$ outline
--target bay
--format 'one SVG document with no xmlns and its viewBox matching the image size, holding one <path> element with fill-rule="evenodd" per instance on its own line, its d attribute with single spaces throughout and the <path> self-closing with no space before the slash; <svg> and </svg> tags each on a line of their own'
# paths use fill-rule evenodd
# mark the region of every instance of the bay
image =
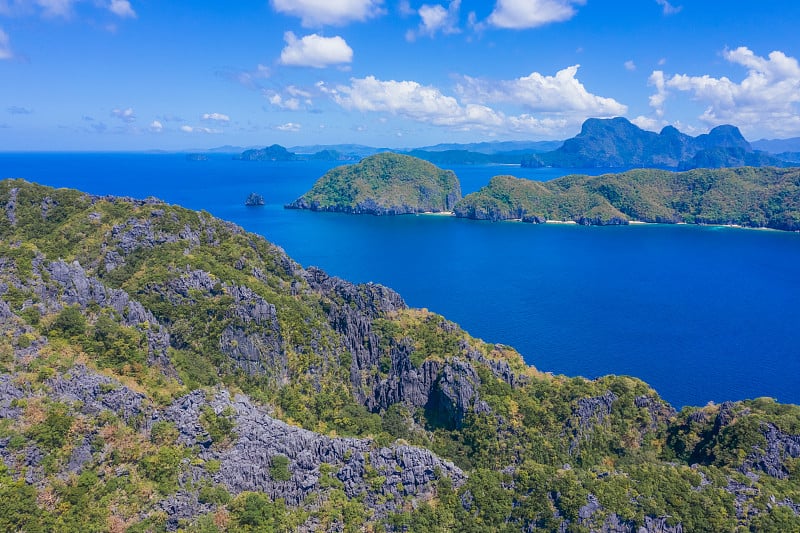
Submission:
<svg viewBox="0 0 800 533">
<path fill-rule="evenodd" d="M 800 333 L 795 316 L 800 304 L 800 234 L 715 227 L 636 225 L 625 227 L 589 227 L 477 222 L 432 215 L 393 217 L 353 216 L 282 209 L 336 162 L 250 162 L 233 160 L 228 155 L 212 155 L 208 161 L 192 161 L 179 154 L 0 153 L 0 178 L 21 177 L 47 185 L 76 188 L 93 193 L 140 197 L 153 196 L 194 209 L 202 209 L 267 237 L 305 266 L 315 265 L 354 282 L 380 282 L 399 291 L 410 306 L 425 307 L 459 323 L 473 335 L 516 347 L 529 363 L 544 371 L 593 377 L 611 373 L 635 375 L 651 384 L 663 397 L 678 407 L 770 395 L 783 402 L 800 403 Z M 464 193 L 474 192 L 497 173 L 547 181 L 568 172 L 561 169 L 531 169 L 494 165 L 450 167 L 459 175 Z M 246 208 L 243 201 L 251 191 L 262 194 L 268 204 L 261 208 Z"/>
</svg>

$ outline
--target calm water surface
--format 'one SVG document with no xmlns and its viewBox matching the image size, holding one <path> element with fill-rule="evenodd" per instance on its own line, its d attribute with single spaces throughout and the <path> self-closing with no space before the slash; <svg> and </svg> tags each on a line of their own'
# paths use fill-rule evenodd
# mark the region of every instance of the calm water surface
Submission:
<svg viewBox="0 0 800 533">
<path fill-rule="evenodd" d="M 94 193 L 158 198 L 228 219 L 277 243 L 303 265 L 318 265 L 329 272 L 357 282 L 375 281 L 396 288 L 411 306 L 429 308 L 459 323 L 475 336 L 515 346 L 529 363 L 545 371 L 592 377 L 610 373 L 635 375 L 647 381 L 676 406 L 770 395 L 784 402 L 800 403 L 800 328 L 795 314 L 800 306 L 800 234 L 711 227 L 666 226 L 592 227 L 475 222 L 439 216 L 372 217 L 285 210 L 281 207 L 306 191 L 333 163 L 318 162 L 284 163 L 234 161 L 228 156 L 214 156 L 208 161 L 187 161 L 183 155 L 119 154 L 0 154 L 0 178 L 21 177 L 47 185 L 72 187 Z M 527 169 L 499 166 L 454 166 L 465 193 L 475 191 L 499 173 L 546 181 L 566 173 L 559 169 Z M 244 208 L 243 201 L 252 190 L 263 194 L 268 204 L 262 208 Z"/>
</svg>

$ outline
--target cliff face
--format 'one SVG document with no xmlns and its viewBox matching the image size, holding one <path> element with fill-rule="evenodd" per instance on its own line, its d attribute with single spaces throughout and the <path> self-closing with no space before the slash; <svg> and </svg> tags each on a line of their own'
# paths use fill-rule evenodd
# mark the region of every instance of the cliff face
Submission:
<svg viewBox="0 0 800 533">
<path fill-rule="evenodd" d="M 709 133 L 693 137 L 682 133 L 672 126 L 667 126 L 659 133 L 643 130 L 626 119 L 619 117 L 611 119 L 589 119 L 585 121 L 579 134 L 565 141 L 562 146 L 553 151 L 530 156 L 523 161 L 523 166 L 535 167 L 546 166 L 565 168 L 612 168 L 635 167 L 664 167 L 685 169 L 700 168 L 717 168 L 748 165 L 752 166 L 781 165 L 781 161 L 763 152 L 754 151 L 735 126 L 724 125 L 713 128 Z"/>
<path fill-rule="evenodd" d="M 391 215 L 449 211 L 461 197 L 460 183 L 452 171 L 443 170 L 425 161 L 414 157 L 386 152 L 365 158 L 358 164 L 334 168 L 317 181 L 311 190 L 286 207 L 319 211 L 331 211 L 355 214 Z"/>
<path fill-rule="evenodd" d="M 118 530 L 351 530 L 372 526 L 398 530 L 501 530 L 695 531 L 796 524 L 800 410 L 764 399 L 676 412 L 642 381 L 614 375 L 591 381 L 539 373 L 507 346 L 482 343 L 439 315 L 407 307 L 398 293 L 376 284 L 355 285 L 314 268 L 303 269 L 275 246 L 226 222 L 159 202 L 100 197 L 7 180 L 0 187 L 0 529 L 33 531 Z"/>
</svg>

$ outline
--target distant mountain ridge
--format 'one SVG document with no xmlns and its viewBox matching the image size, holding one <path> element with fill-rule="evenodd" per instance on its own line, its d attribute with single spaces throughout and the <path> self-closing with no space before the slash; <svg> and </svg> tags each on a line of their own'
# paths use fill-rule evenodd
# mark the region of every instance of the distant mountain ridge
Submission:
<svg viewBox="0 0 800 533">
<path fill-rule="evenodd" d="M 771 154 L 775 154 L 779 157 L 786 152 L 800 152 L 800 137 L 793 137 L 795 138 L 779 139 L 761 139 L 750 143 L 752 147 L 757 150 L 761 150 Z"/>
<path fill-rule="evenodd" d="M 560 148 L 549 152 L 527 156 L 521 163 L 525 167 L 597 168 L 650 167 L 673 168 L 683 170 L 701 167 L 714 168 L 740 166 L 782 166 L 784 162 L 763 152 L 754 150 L 736 126 L 723 125 L 713 128 L 709 133 L 693 137 L 683 133 L 672 126 L 667 126 L 658 133 L 644 130 L 622 117 L 610 119 L 589 119 L 585 121 L 579 134 L 571 139 L 567 139 Z"/>
</svg>

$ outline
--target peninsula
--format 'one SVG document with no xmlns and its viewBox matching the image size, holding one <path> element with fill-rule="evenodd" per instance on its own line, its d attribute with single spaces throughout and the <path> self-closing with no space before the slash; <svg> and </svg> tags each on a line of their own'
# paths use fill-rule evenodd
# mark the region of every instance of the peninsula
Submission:
<svg viewBox="0 0 800 533">
<path fill-rule="evenodd" d="M 800 168 L 741 167 L 728 169 L 698 169 L 682 172 L 653 169 L 643 169 L 598 176 L 572 175 L 545 182 L 539 182 L 507 176 L 496 176 L 482 189 L 463 198 L 453 209 L 457 217 L 486 220 L 520 219 L 527 222 L 544 222 L 548 220 L 571 221 L 587 225 L 626 224 L 633 221 L 663 223 L 722 224 L 800 231 Z"/>
<path fill-rule="evenodd" d="M 452 171 L 442 169 L 426 161 L 410 156 L 387 152 L 364 158 L 358 164 L 342 166 L 332 169 L 319 179 L 309 191 L 286 207 L 293 209 L 308 209 L 316 211 L 331 211 L 355 214 L 394 215 L 432 212 L 431 213 L 451 211 L 461 196 L 460 182 Z"/>
</svg>

